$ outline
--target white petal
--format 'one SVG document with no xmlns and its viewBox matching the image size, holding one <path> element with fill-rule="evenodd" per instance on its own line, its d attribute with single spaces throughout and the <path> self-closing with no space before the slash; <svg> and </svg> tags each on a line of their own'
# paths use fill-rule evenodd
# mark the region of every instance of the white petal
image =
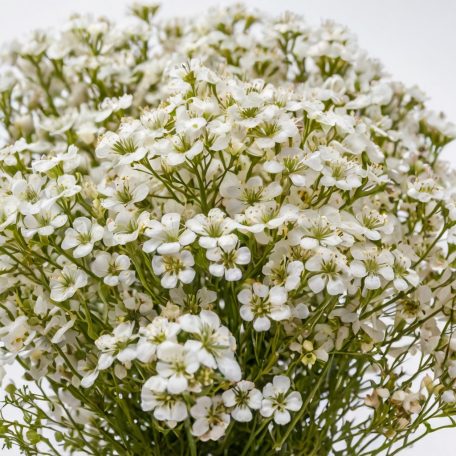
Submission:
<svg viewBox="0 0 456 456">
<path fill-rule="evenodd" d="M 277 424 L 282 425 L 284 425 L 290 422 L 291 418 L 290 413 L 286 410 L 282 411 L 276 410 L 274 414 L 274 420 Z"/>
<path fill-rule="evenodd" d="M 236 403 L 236 396 L 233 390 L 232 389 L 225 391 L 222 395 L 223 403 L 224 401 L 225 406 L 229 407 L 233 407 Z"/>
<path fill-rule="evenodd" d="M 297 411 L 301 408 L 302 404 L 302 399 L 300 393 L 296 391 L 294 391 L 290 393 L 286 399 L 286 408 L 293 411 Z"/>
<path fill-rule="evenodd" d="M 185 269 L 179 273 L 179 279 L 182 283 L 187 284 L 191 283 L 193 280 L 195 276 L 195 270 L 191 269 Z"/>
<path fill-rule="evenodd" d="M 354 260 L 350 265 L 350 270 L 353 276 L 361 278 L 366 276 L 367 272 L 364 264 L 360 261 Z"/>
<path fill-rule="evenodd" d="M 209 429 L 209 424 L 207 420 L 208 419 L 200 418 L 195 421 L 192 427 L 192 434 L 198 437 L 204 435 Z"/>
<path fill-rule="evenodd" d="M 286 393 L 289 389 L 291 384 L 290 379 L 290 378 L 284 375 L 276 375 L 273 379 L 273 385 L 275 390 L 282 393 Z"/>
<path fill-rule="evenodd" d="M 252 293 L 250 289 L 249 288 L 245 288 L 239 292 L 237 296 L 238 299 L 241 304 L 249 304 L 252 298 Z"/>
<path fill-rule="evenodd" d="M 256 318 L 253 324 L 254 329 L 259 332 L 265 331 L 269 330 L 271 325 L 270 320 L 266 317 L 258 317 L 260 318 Z"/>
<path fill-rule="evenodd" d="M 228 281 L 237 281 L 241 279 L 242 277 L 242 273 L 240 269 L 236 268 L 230 268 L 225 271 L 225 279 Z"/>
<path fill-rule="evenodd" d="M 237 251 L 236 256 L 236 263 L 242 265 L 246 265 L 250 263 L 251 259 L 251 255 L 250 250 L 246 247 L 242 247 Z"/>
<path fill-rule="evenodd" d="M 180 251 L 181 245 L 179 242 L 171 242 L 167 243 L 164 243 L 160 245 L 157 249 L 157 253 L 158 253 L 162 255 L 169 255 L 178 253 Z M 144 245 L 143 249 L 144 249 L 145 245 L 146 247 L 147 241 Z"/>
<path fill-rule="evenodd" d="M 209 271 L 213 276 L 218 277 L 223 277 L 223 276 L 225 272 L 225 267 L 221 264 L 215 264 L 213 263 L 209 265 Z"/>
<path fill-rule="evenodd" d="M 81 386 L 84 388 L 88 388 L 93 385 L 99 374 L 98 370 L 96 370 L 82 378 L 81 382 Z"/>
<path fill-rule="evenodd" d="M 242 376 L 241 370 L 239 364 L 233 359 L 226 356 L 217 360 L 217 364 L 219 369 L 226 378 L 231 381 L 237 381 L 241 380 Z"/>
<path fill-rule="evenodd" d="M 376 289 L 380 288 L 381 284 L 380 278 L 378 276 L 371 274 L 365 278 L 365 283 L 366 289 L 371 290 L 376 290 Z"/>
<path fill-rule="evenodd" d="M 189 244 L 193 243 L 196 238 L 196 234 L 192 231 L 188 230 L 185 230 L 181 235 L 179 238 L 179 243 L 183 246 L 189 245 Z"/>
<path fill-rule="evenodd" d="M 325 287 L 325 279 L 324 279 L 322 274 L 318 274 L 318 275 L 313 276 L 308 279 L 308 284 L 310 288 L 314 293 L 318 293 L 322 291 Z"/>
<path fill-rule="evenodd" d="M 179 394 L 183 392 L 187 389 L 188 385 L 188 382 L 186 378 L 182 375 L 173 375 L 175 376 L 171 376 L 168 380 L 168 384 L 167 389 L 171 394 Z"/>
<path fill-rule="evenodd" d="M 81 258 L 87 256 L 93 250 L 93 246 L 92 242 L 87 244 L 82 244 L 75 248 L 73 252 L 74 259 L 75 258 Z"/>
<path fill-rule="evenodd" d="M 344 293 L 346 291 L 346 287 L 344 281 L 340 278 L 338 277 L 334 278 L 330 277 L 328 281 L 327 288 L 329 294 L 333 296 Z"/>
<path fill-rule="evenodd" d="M 282 287 L 278 286 L 274 286 L 270 289 L 269 294 L 269 301 L 274 305 L 280 305 L 284 304 L 287 300 L 287 291 Z"/>
<path fill-rule="evenodd" d="M 240 308 L 240 315 L 243 320 L 248 321 L 252 321 L 254 317 L 251 307 L 248 305 L 242 305 Z"/>
<path fill-rule="evenodd" d="M 232 417 L 237 421 L 242 422 L 248 422 L 252 420 L 252 413 L 248 407 L 244 406 L 237 406 L 231 413 Z"/>
<path fill-rule="evenodd" d="M 165 273 L 162 278 L 161 280 L 161 284 L 164 288 L 168 289 L 175 288 L 177 285 L 178 279 L 176 275 L 174 274 Z"/>
</svg>

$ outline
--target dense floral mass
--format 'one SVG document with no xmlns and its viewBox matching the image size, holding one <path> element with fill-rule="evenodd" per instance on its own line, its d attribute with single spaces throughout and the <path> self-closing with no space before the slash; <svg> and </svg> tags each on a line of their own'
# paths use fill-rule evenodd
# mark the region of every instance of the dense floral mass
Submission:
<svg viewBox="0 0 456 456">
<path fill-rule="evenodd" d="M 197 19 L 157 19 L 154 5 L 134 4 L 135 21 L 118 27 L 108 20 L 74 16 L 61 31 L 38 32 L 23 42 L 11 44 L 1 55 L 0 84 L 3 146 L 0 151 L 0 363 L 3 373 L 19 363 L 29 384 L 16 386 L 5 378 L 0 438 L 6 446 L 17 445 L 24 454 L 163 455 L 339 454 L 373 455 L 403 447 L 432 430 L 432 418 L 454 415 L 456 400 L 455 276 L 456 212 L 455 174 L 437 155 L 456 135 L 456 128 L 438 114 L 426 110 L 422 92 L 390 80 L 378 62 L 369 59 L 346 28 L 328 21 L 315 28 L 291 13 L 275 19 L 239 6 L 213 11 Z M 18 409 L 23 421 L 9 418 L 14 407 Z"/>
</svg>

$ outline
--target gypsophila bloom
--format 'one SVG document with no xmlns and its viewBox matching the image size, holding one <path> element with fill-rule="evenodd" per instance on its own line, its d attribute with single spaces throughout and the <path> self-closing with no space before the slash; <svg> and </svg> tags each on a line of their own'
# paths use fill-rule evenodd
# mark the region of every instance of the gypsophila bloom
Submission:
<svg viewBox="0 0 456 456">
<path fill-rule="evenodd" d="M 194 278 L 195 274 L 193 267 L 195 263 L 193 256 L 190 251 L 183 251 L 178 253 L 161 256 L 154 256 L 152 262 L 152 267 L 155 274 L 164 276 L 161 279 L 161 284 L 163 287 L 168 289 L 176 287 L 179 281 L 185 284 L 191 283 Z"/>
<path fill-rule="evenodd" d="M 268 383 L 263 389 L 263 397 L 260 410 L 261 415 L 267 417 L 273 417 L 276 424 L 283 425 L 288 423 L 291 419 L 290 411 L 299 411 L 302 405 L 302 399 L 300 393 L 296 391 L 289 392 L 290 386 L 290 379 L 282 375 L 275 376 L 272 383 Z"/>
<path fill-rule="evenodd" d="M 156 251 L 160 254 L 174 254 L 179 252 L 181 248 L 193 242 L 196 236 L 191 230 L 185 230 L 180 234 L 180 215 L 175 213 L 163 215 L 161 223 L 151 219 L 145 231 L 145 235 L 150 238 L 149 240 L 144 243 L 143 250 L 148 253 Z"/>
<path fill-rule="evenodd" d="M 240 313 L 241 317 L 248 322 L 253 321 L 253 326 L 256 331 L 267 331 L 271 325 L 271 320 L 276 321 L 286 320 L 291 315 L 289 307 L 285 303 L 287 299 L 286 291 L 283 288 L 275 286 L 270 289 L 266 286 L 259 283 L 255 283 L 251 287 L 243 289 L 238 295 L 238 299 L 241 304 Z"/>
<path fill-rule="evenodd" d="M 156 317 L 150 324 L 140 329 L 140 338 L 137 347 L 137 358 L 143 362 L 147 362 L 151 360 L 160 346 L 166 342 L 177 342 L 177 335 L 181 328 L 178 324 L 168 321 L 168 319 L 161 317 Z"/>
<path fill-rule="evenodd" d="M 208 267 L 211 274 L 217 277 L 224 277 L 228 282 L 240 280 L 242 277 L 242 270 L 237 266 L 250 264 L 251 256 L 249 249 L 246 247 L 237 247 L 237 238 L 234 234 L 230 236 L 226 236 L 224 240 L 219 240 L 219 246 L 212 249 L 208 249 L 206 253 L 206 258 L 212 262 Z"/>
<path fill-rule="evenodd" d="M 51 291 L 50 296 L 52 300 L 59 302 L 64 301 L 73 296 L 77 290 L 87 285 L 87 274 L 83 271 L 77 268 L 77 266 L 72 264 L 68 265 L 65 265 L 62 270 L 56 271 L 50 280 L 50 285 Z"/>
<path fill-rule="evenodd" d="M 188 415 L 187 409 L 184 401 L 178 397 L 173 397 L 166 392 L 166 387 L 167 383 L 165 379 L 158 376 L 156 377 L 152 377 L 145 382 L 142 389 L 141 398 L 141 408 L 146 411 L 153 410 L 153 414 L 156 419 L 160 421 L 166 421 L 170 427 L 175 427 L 177 423 L 185 420 Z"/>
<path fill-rule="evenodd" d="M 205 396 L 198 399 L 195 405 L 191 408 L 190 412 L 195 421 L 192 427 L 192 434 L 198 437 L 203 441 L 212 440 L 219 440 L 224 434 L 230 420 L 230 416 L 226 413 L 220 396 L 215 396 L 212 398 Z"/>
<path fill-rule="evenodd" d="M 236 341 L 227 329 L 227 328 L 221 325 L 219 317 L 214 312 L 203 310 L 198 317 L 191 315 L 184 315 L 179 320 L 181 327 L 186 331 L 192 334 L 194 340 L 188 340 L 185 345 L 196 353 L 200 362 L 206 366 L 212 368 L 218 368 L 230 381 L 239 381 L 241 376 L 240 367 L 233 357 L 233 353 L 236 347 Z"/>
<path fill-rule="evenodd" d="M 112 286 L 116 286 L 121 283 L 127 286 L 132 284 L 135 278 L 135 273 L 130 270 L 131 261 L 129 257 L 125 255 L 119 255 L 117 252 L 111 255 L 107 252 L 98 252 L 95 256 L 95 260 L 91 263 L 91 268 L 95 275 L 103 279 L 103 282 L 107 285 Z"/>
<path fill-rule="evenodd" d="M 199 364 L 196 354 L 185 347 L 166 340 L 157 348 L 157 357 L 159 361 L 157 364 L 157 371 L 158 375 L 168 379 L 167 386 L 167 390 L 173 394 L 180 394 L 188 388 L 188 378 L 198 370 Z"/>
<path fill-rule="evenodd" d="M 256 410 L 260 409 L 262 401 L 262 393 L 253 386 L 255 386 L 253 382 L 243 380 L 237 383 L 235 387 L 222 393 L 222 398 L 225 406 L 234 408 L 231 411 L 231 415 L 236 421 L 243 422 L 247 422 L 251 421 L 253 417 L 252 414 L 251 409 Z"/>
<path fill-rule="evenodd" d="M 93 223 L 86 217 L 79 217 L 73 221 L 73 228 L 68 228 L 65 233 L 65 236 L 61 245 L 64 250 L 73 249 L 73 257 L 78 258 L 84 257 L 91 253 L 95 243 L 103 238 L 104 229 L 99 224 Z"/>
</svg>

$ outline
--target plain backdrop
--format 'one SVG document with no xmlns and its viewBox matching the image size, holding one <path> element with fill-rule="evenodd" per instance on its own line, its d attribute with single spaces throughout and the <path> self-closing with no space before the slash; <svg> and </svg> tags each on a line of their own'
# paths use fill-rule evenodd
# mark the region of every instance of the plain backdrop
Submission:
<svg viewBox="0 0 456 456">
<path fill-rule="evenodd" d="M 249 0 L 248 5 L 260 8 L 269 14 L 279 14 L 286 10 L 301 14 L 311 23 L 318 23 L 323 19 L 332 19 L 348 26 L 358 35 L 359 43 L 372 56 L 380 59 L 389 73 L 396 79 L 410 85 L 418 85 L 429 97 L 428 106 L 435 110 L 445 112 L 450 120 L 456 121 L 456 0 L 263 0 Z M 19 38 L 32 29 L 58 26 L 73 12 L 87 12 L 121 20 L 130 2 L 125 0 L 0 0 L 0 42 Z M 404 451 L 402 456 L 435 456 L 456 454 L 456 429 L 448 429 L 429 436 L 412 448 Z M 228 1 L 200 0 L 163 0 L 162 15 L 179 15 L 198 14 L 213 6 L 233 3 Z M 456 165 L 456 140 L 443 151 L 444 157 Z M 4 452 L 0 450 L 1 455 L 17 456 L 18 452 Z"/>
</svg>

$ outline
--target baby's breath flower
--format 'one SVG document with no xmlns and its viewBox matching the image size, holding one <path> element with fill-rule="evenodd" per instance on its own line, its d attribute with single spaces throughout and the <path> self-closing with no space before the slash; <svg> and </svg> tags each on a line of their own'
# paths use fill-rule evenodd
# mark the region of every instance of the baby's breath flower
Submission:
<svg viewBox="0 0 456 456">
<path fill-rule="evenodd" d="M 265 417 L 270 417 L 272 416 L 275 422 L 280 425 L 284 425 L 291 421 L 290 411 L 299 411 L 302 405 L 302 399 L 300 393 L 296 391 L 289 392 L 291 384 L 290 380 L 287 376 L 279 375 L 274 377 L 273 382 L 266 385 L 263 389 L 263 398 L 260 410 L 261 415 Z"/>
<path fill-rule="evenodd" d="M 150 239 L 144 243 L 143 250 L 148 253 L 156 251 L 159 254 L 175 254 L 179 252 L 181 248 L 192 243 L 195 240 L 196 236 L 193 232 L 187 229 L 182 230 L 180 226 L 180 215 L 176 213 L 172 213 L 163 215 L 161 222 L 154 220 L 149 221 L 145 230 L 145 235 Z"/>
<path fill-rule="evenodd" d="M 262 393 L 253 386 L 255 386 L 253 382 L 243 380 L 238 382 L 235 387 L 226 391 L 221 395 L 225 406 L 234 408 L 231 411 L 231 415 L 236 421 L 243 422 L 247 422 L 251 421 L 253 417 L 252 414 L 251 409 L 256 410 L 260 409 L 262 401 Z"/>
<path fill-rule="evenodd" d="M 196 419 L 192 427 L 192 434 L 198 437 L 203 441 L 213 440 L 215 441 L 222 438 L 230 421 L 230 415 L 226 413 L 222 400 L 220 396 L 208 397 L 207 395 L 199 398 L 194 406 L 190 410 L 191 416 Z"/>
<path fill-rule="evenodd" d="M 195 276 L 195 271 L 193 267 L 195 263 L 193 256 L 189 251 L 184 250 L 178 253 L 165 255 L 161 256 L 157 255 L 154 256 L 152 262 L 152 267 L 155 274 L 162 275 L 161 284 L 164 288 L 168 289 L 175 288 L 179 281 L 185 284 L 191 283 Z"/>
<path fill-rule="evenodd" d="M 68 228 L 65 233 L 65 237 L 62 242 L 61 247 L 66 250 L 73 249 L 73 257 L 78 258 L 84 257 L 92 252 L 95 243 L 99 241 L 103 238 L 104 228 L 88 219 L 87 217 L 79 217 L 73 221 L 73 228 Z"/>
<path fill-rule="evenodd" d="M 270 289 L 266 286 L 260 283 L 254 283 L 253 285 L 243 289 L 238 295 L 238 300 L 242 305 L 240 309 L 240 314 L 243 319 L 248 322 L 253 321 L 253 326 L 256 331 L 266 331 L 270 329 L 271 324 L 271 320 L 276 321 L 280 321 L 288 319 L 291 315 L 290 308 L 285 303 L 287 299 L 287 295 L 285 289 L 281 287 L 275 286 Z"/>
<path fill-rule="evenodd" d="M 143 385 L 141 393 L 141 406 L 144 411 L 153 411 L 153 415 L 157 420 L 166 422 L 171 428 L 175 427 L 177 423 L 184 421 L 188 415 L 186 404 L 179 396 L 173 396 L 166 391 L 167 381 L 163 378 L 159 376 L 155 376 L 148 379 Z"/>
<path fill-rule="evenodd" d="M 86 286 L 88 281 L 86 273 L 80 269 L 78 269 L 76 265 L 70 264 L 64 266 L 62 270 L 56 271 L 50 279 L 50 286 L 51 290 L 50 295 L 51 299 L 57 302 L 62 302 L 72 297 L 77 291 L 77 290 Z"/>
</svg>

